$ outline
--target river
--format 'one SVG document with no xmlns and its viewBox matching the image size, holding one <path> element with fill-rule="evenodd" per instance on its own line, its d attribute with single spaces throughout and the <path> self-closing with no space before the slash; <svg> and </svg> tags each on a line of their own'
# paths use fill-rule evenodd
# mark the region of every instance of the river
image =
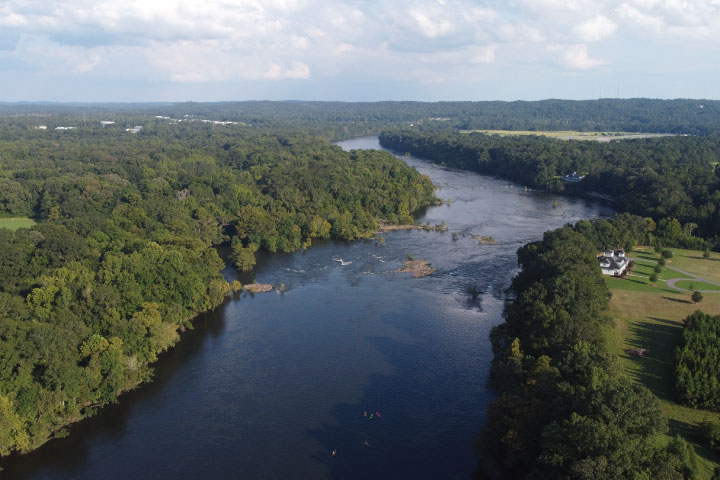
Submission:
<svg viewBox="0 0 720 480">
<path fill-rule="evenodd" d="M 179 344 L 158 361 L 154 381 L 122 396 L 119 403 L 100 410 L 96 416 L 72 426 L 68 438 L 53 440 L 33 453 L 4 461 L 1 478 L 33 479 L 224 478 L 271 479 L 303 478 L 322 479 L 467 478 L 475 464 L 471 441 L 484 420 L 484 410 L 494 397 L 485 386 L 492 356 L 487 334 L 501 319 L 504 291 L 516 271 L 516 250 L 526 242 L 540 238 L 543 232 L 580 219 L 610 215 L 610 209 L 588 200 L 527 192 L 505 180 L 439 167 L 412 157 L 403 159 L 419 171 L 429 175 L 449 204 L 428 208 L 419 220 L 433 224 L 446 222 L 449 232 L 399 231 L 385 233 L 382 241 L 320 242 L 302 253 L 262 255 L 253 274 L 259 283 L 285 284 L 286 292 L 236 296 L 214 311 L 201 316 Z M 394 272 L 409 255 L 430 261 L 436 269 L 432 276 L 418 279 Z M 381 148 L 375 136 L 339 142 L 342 149 Z M 482 244 L 471 235 L 493 236 L 497 245 Z M 474 301 L 466 290 L 474 285 L 480 293 Z M 224 273 L 229 280 L 238 274 L 229 267 Z"/>
</svg>

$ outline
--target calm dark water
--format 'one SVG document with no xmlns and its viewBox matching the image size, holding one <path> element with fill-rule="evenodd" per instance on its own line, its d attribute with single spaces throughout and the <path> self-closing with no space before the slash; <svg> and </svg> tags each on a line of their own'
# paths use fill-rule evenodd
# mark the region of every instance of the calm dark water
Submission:
<svg viewBox="0 0 720 480">
<path fill-rule="evenodd" d="M 408 163 L 429 176 L 439 188 L 438 196 L 452 203 L 427 209 L 421 221 L 448 223 L 449 232 L 400 231 L 383 234 L 386 241 L 324 242 L 300 253 L 262 256 L 253 275 L 261 283 L 286 284 L 287 292 L 237 296 L 220 308 L 199 318 L 195 329 L 158 362 L 155 382 L 122 396 L 119 403 L 103 409 L 97 416 L 73 426 L 69 438 L 54 440 L 32 454 L 5 461 L 1 478 L 35 479 L 222 478 L 274 479 L 467 478 L 474 466 L 472 438 L 484 420 L 484 410 L 494 395 L 484 387 L 492 356 L 488 339 L 489 330 L 501 320 L 503 291 L 516 271 L 516 249 L 545 231 L 579 219 L 608 215 L 611 210 L 585 200 L 536 194 L 502 180 L 439 167 L 408 157 Z M 430 277 L 417 279 L 395 272 L 409 253 L 431 262 L 438 270 Z M 380 148 L 375 136 L 340 142 L 342 148 Z M 492 235 L 500 244 L 482 245 L 470 235 Z M 483 293 L 473 302 L 465 291 L 473 284 Z M 238 274 L 232 269 L 225 270 L 228 280 Z"/>
</svg>

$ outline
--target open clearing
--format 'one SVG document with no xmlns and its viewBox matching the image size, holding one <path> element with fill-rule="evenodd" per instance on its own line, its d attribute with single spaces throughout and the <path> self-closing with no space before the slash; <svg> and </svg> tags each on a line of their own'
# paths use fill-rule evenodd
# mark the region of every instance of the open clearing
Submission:
<svg viewBox="0 0 720 480">
<path fill-rule="evenodd" d="M 715 466 L 720 465 L 720 456 L 697 443 L 695 429 L 705 418 L 720 422 L 720 414 L 710 411 L 688 408 L 676 403 L 673 396 L 674 374 L 674 351 L 681 340 L 683 319 L 698 309 L 713 314 L 720 314 L 720 293 L 705 293 L 703 302 L 697 304 L 693 303 L 688 292 L 681 292 L 667 287 L 661 279 L 690 278 L 665 267 L 656 286 L 652 287 L 647 278 L 631 276 L 627 279 L 606 278 L 612 294 L 610 306 L 615 325 L 605 329 L 610 351 L 617 354 L 624 370 L 630 379 L 646 386 L 658 396 L 663 411 L 668 417 L 669 430 L 667 438 L 680 434 L 689 441 L 693 442 L 700 459 L 700 478 L 709 479 Z M 711 259 L 704 259 L 701 252 L 688 250 L 672 249 L 675 255 L 667 264 L 716 282 L 720 272 L 713 271 L 719 267 L 720 255 L 714 253 Z M 646 250 L 631 253 L 637 264 L 635 272 L 639 275 L 649 275 L 658 256 Z M 643 348 L 648 351 L 647 356 L 642 358 L 627 354 L 624 349 Z"/>
<path fill-rule="evenodd" d="M 0 228 L 6 228 L 12 230 L 16 230 L 20 228 L 29 228 L 36 223 L 31 219 L 26 217 L 16 217 L 14 218 L 0 218 Z"/>
<path fill-rule="evenodd" d="M 674 256 L 668 260 L 667 265 L 692 273 L 716 283 L 720 283 L 720 253 L 712 252 L 709 259 L 704 259 L 701 251 L 678 249 L 673 248 Z"/>
<path fill-rule="evenodd" d="M 628 132 L 592 132 L 570 131 L 548 131 L 494 130 L 461 130 L 460 133 L 482 133 L 490 135 L 510 136 L 517 135 L 530 135 L 545 136 L 565 140 L 590 140 L 602 142 L 607 142 L 615 140 L 635 139 L 661 137 L 668 136 L 675 136 L 672 134 L 646 133 Z"/>
</svg>

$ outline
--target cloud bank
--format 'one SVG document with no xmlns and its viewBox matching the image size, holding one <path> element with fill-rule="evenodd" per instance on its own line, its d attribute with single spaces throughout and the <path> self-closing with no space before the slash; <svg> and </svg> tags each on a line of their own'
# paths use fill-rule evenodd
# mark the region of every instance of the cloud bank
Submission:
<svg viewBox="0 0 720 480">
<path fill-rule="evenodd" d="M 716 0 L 635 0 L 601 1 L 579 0 L 492 0 L 483 2 L 463 0 L 334 1 L 324 0 L 73 0 L 0 0 L 0 67 L 6 72 L 28 72 L 58 78 L 130 79 L 134 81 L 191 85 L 236 82 L 326 82 L 330 78 L 399 82 L 401 77 L 432 85 L 456 82 L 457 78 L 481 80 L 509 71 L 571 75 L 624 67 L 626 60 L 616 46 L 624 44 L 660 49 L 679 45 L 699 51 L 716 50 L 720 43 L 720 2 Z"/>
</svg>

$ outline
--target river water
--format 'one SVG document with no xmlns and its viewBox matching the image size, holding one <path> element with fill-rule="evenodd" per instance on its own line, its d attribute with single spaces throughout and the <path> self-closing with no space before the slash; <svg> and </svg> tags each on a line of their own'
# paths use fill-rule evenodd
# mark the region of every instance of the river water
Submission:
<svg viewBox="0 0 720 480">
<path fill-rule="evenodd" d="M 72 426 L 68 438 L 53 440 L 32 454 L 4 461 L 1 478 L 35 479 L 224 478 L 290 479 L 467 478 L 475 465 L 471 441 L 484 420 L 484 410 L 494 395 L 485 387 L 492 355 L 487 334 L 501 320 L 504 292 L 516 270 L 517 248 L 546 231 L 580 219 L 610 215 L 610 209 L 586 200 L 527 192 L 507 181 L 441 167 L 413 158 L 403 159 L 439 186 L 437 196 L 451 203 L 426 209 L 420 221 L 448 224 L 449 232 L 399 231 L 384 233 L 384 241 L 320 242 L 304 252 L 261 256 L 253 275 L 260 283 L 285 284 L 286 292 L 236 296 L 223 306 L 199 318 L 194 329 L 157 363 L 155 381 L 127 394 L 94 417 Z M 437 270 L 431 276 L 417 279 L 395 272 L 409 255 L 430 261 Z M 339 142 L 343 149 L 381 148 L 375 136 Z M 492 236 L 499 244 L 483 245 L 471 235 Z M 466 290 L 474 285 L 481 294 L 473 300 Z M 238 274 L 230 268 L 224 272 L 229 280 Z"/>
</svg>

